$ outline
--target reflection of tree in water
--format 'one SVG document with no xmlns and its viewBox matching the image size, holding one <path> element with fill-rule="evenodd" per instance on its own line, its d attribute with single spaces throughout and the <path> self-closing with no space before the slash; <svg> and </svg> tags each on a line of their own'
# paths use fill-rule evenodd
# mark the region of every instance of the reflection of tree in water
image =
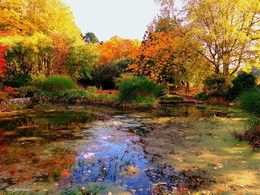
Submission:
<svg viewBox="0 0 260 195">
<path fill-rule="evenodd" d="M 62 147 L 56 147 L 46 152 L 47 152 L 48 156 L 43 152 L 36 152 L 38 153 L 29 152 L 24 149 L 19 149 L 20 153 L 16 153 L 12 150 L 7 154 L 5 154 L 4 159 L 8 160 L 8 163 L 0 161 L 0 163 L 2 166 L 0 181 L 0 190 L 3 191 L 12 186 L 24 182 L 36 182 L 41 183 L 60 180 L 63 178 L 67 178 L 71 173 L 70 168 L 75 164 L 76 160 L 75 158 L 76 152 L 72 150 Z M 14 166 L 19 162 L 19 167 Z M 12 159 L 12 161 L 9 160 Z"/>
<path fill-rule="evenodd" d="M 149 161 L 149 163 L 153 162 L 153 164 L 147 164 L 148 169 L 140 170 L 136 167 L 138 167 L 134 159 L 130 160 L 125 160 L 124 157 L 120 157 L 115 155 L 114 157 L 101 158 L 93 160 L 78 160 L 77 164 L 77 168 L 73 169 L 73 174 L 69 180 L 70 180 L 74 183 L 81 185 L 85 185 L 89 183 L 96 182 L 100 183 L 101 182 L 110 181 L 119 185 L 124 186 L 128 191 L 135 188 L 141 181 L 143 185 L 146 189 L 140 194 L 157 194 L 163 192 L 171 192 L 175 189 L 181 192 L 185 192 L 189 191 L 191 192 L 199 190 L 204 184 L 210 185 L 213 181 L 210 180 L 201 176 L 196 175 L 197 173 L 186 171 L 188 172 L 177 172 L 168 164 L 157 164 L 155 159 Z M 136 178 L 136 182 L 129 181 Z M 142 170 L 145 174 L 141 175 Z"/>
<path fill-rule="evenodd" d="M 9 118 L 6 120 L 0 120 L 0 128 L 2 128 L 6 131 L 15 131 L 12 136 L 13 138 L 28 137 L 42 137 L 46 142 L 52 141 L 56 141 L 60 139 L 74 139 L 81 138 L 74 135 L 74 132 L 83 128 L 85 123 L 93 122 L 98 119 L 98 116 L 90 113 L 80 112 L 71 112 L 73 111 L 68 112 L 64 111 L 65 112 L 52 112 L 36 113 L 35 116 L 29 116 L 19 115 L 14 118 Z"/>
<path fill-rule="evenodd" d="M 108 180 L 114 182 L 118 180 L 122 180 L 123 181 L 125 176 L 129 176 L 137 171 L 129 169 L 129 167 L 135 167 L 136 165 L 134 160 L 130 159 L 128 160 L 124 159 L 124 156 L 120 157 L 116 155 L 114 156 L 105 158 L 101 158 L 94 160 L 78 160 L 77 168 L 76 168 L 72 171 L 75 173 L 73 177 L 76 181 L 82 181 L 79 183 L 94 182 Z M 86 175 L 87 177 L 86 176 L 83 182 L 82 180 L 82 175 Z"/>
<path fill-rule="evenodd" d="M 29 181 L 40 182 L 47 182 L 51 180 L 57 180 L 71 174 L 69 170 L 71 166 L 75 163 L 75 152 L 65 148 L 61 148 L 47 149 L 45 144 L 53 141 L 68 140 L 72 140 L 80 137 L 76 135 L 78 131 L 84 128 L 85 123 L 91 122 L 97 120 L 98 116 L 90 113 L 82 112 L 73 112 L 69 111 L 59 112 L 43 112 L 20 115 L 9 116 L 0 120 L 0 141 L 0 151 L 1 155 L 0 162 L 0 183 L 2 190 L 16 184 Z M 19 167 L 14 166 L 19 162 Z"/>
<path fill-rule="evenodd" d="M 167 116 L 186 117 L 201 117 L 220 116 L 226 116 L 230 111 L 226 109 L 216 108 L 212 108 L 203 106 L 191 105 L 177 105 L 173 104 L 175 105 L 164 105 L 158 112 L 159 115 L 163 116 Z"/>
</svg>

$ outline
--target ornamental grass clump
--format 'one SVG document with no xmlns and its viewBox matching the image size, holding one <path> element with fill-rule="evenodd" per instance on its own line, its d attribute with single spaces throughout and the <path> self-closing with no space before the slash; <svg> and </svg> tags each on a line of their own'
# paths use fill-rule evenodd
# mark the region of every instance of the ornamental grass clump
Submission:
<svg viewBox="0 0 260 195">
<path fill-rule="evenodd" d="M 245 111 L 254 115 L 257 117 L 260 117 L 260 88 L 257 88 L 253 89 L 249 90 L 251 91 L 247 91 L 241 94 L 239 97 L 240 108 Z"/>
<path fill-rule="evenodd" d="M 154 100 L 155 100 L 158 93 L 158 85 L 144 77 L 133 77 L 135 78 L 131 78 L 127 79 L 121 83 L 119 87 L 120 95 L 120 102 L 135 102 L 135 104 L 137 100 L 141 98 L 138 97 L 149 98 L 154 98 Z"/>
</svg>

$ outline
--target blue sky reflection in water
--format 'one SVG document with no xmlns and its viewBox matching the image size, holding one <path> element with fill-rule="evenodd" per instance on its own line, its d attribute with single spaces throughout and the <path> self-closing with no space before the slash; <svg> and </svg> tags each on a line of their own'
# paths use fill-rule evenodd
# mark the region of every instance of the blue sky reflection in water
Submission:
<svg viewBox="0 0 260 195">
<path fill-rule="evenodd" d="M 83 186 L 86 184 L 93 182 L 104 183 L 109 183 L 115 187 L 118 186 L 122 186 L 125 190 L 139 194 L 148 194 L 149 191 L 153 191 L 156 186 L 165 189 L 171 190 L 178 182 L 183 183 L 180 179 L 181 178 L 178 173 L 173 170 L 169 165 L 158 165 L 156 162 L 156 157 L 146 152 L 144 143 L 142 143 L 142 139 L 138 134 L 142 134 L 140 130 L 148 131 L 149 125 L 146 127 L 139 127 L 145 123 L 141 123 L 140 118 L 132 118 L 128 116 L 124 116 L 119 119 L 116 119 L 105 122 L 96 122 L 93 128 L 85 130 L 85 133 L 91 133 L 93 136 L 90 142 L 86 145 L 81 147 L 77 162 L 71 178 L 72 182 Z M 134 129 L 139 129 L 135 134 L 128 132 Z"/>
</svg>

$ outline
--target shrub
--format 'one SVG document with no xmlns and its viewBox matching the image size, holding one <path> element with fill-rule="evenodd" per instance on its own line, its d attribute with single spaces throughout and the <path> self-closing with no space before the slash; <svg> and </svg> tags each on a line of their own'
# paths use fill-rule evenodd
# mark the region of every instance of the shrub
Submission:
<svg viewBox="0 0 260 195">
<path fill-rule="evenodd" d="M 244 92 L 239 97 L 240 108 L 245 111 L 254 115 L 258 117 L 260 117 L 260 88 L 256 88 L 256 89 Z"/>
<path fill-rule="evenodd" d="M 43 83 L 43 90 L 48 91 L 64 91 L 70 89 L 72 89 L 74 87 L 74 83 L 73 83 L 72 79 L 65 76 L 61 76 L 55 75 L 56 76 L 51 76 L 46 79 Z"/>
<path fill-rule="evenodd" d="M 21 73 L 17 73 L 14 77 L 13 76 L 11 80 L 4 82 L 5 85 L 10 87 L 19 88 L 19 87 L 28 85 L 31 81 L 32 80 L 30 75 L 25 73 L 19 72 Z"/>
<path fill-rule="evenodd" d="M 249 73 L 241 72 L 243 73 L 238 74 L 238 76 L 234 79 L 232 81 L 233 86 L 230 88 L 226 96 L 226 99 L 232 100 L 239 96 L 243 91 L 252 89 L 253 88 L 256 86 L 256 77 Z"/>
<path fill-rule="evenodd" d="M 19 92 L 17 92 L 11 87 L 4 86 L 3 91 L 7 93 L 9 95 L 7 96 L 13 97 L 15 95 L 19 94 Z"/>
<path fill-rule="evenodd" d="M 225 95 L 228 91 L 231 85 L 229 77 L 225 76 L 218 75 L 214 74 L 215 75 L 208 76 L 204 81 L 204 87 L 203 91 L 208 95 L 216 97 L 220 97 Z"/>
<path fill-rule="evenodd" d="M 197 100 L 198 99 L 204 101 L 208 100 L 212 97 L 211 96 L 206 94 L 205 92 L 202 92 L 196 95 Z"/>
<path fill-rule="evenodd" d="M 119 77 L 120 73 L 119 70 L 115 64 L 105 64 L 103 65 L 98 67 L 94 67 L 94 68 L 91 75 L 94 82 L 97 87 L 98 85 L 98 88 L 102 87 L 104 89 L 114 89 L 115 87 L 114 78 Z"/>
<path fill-rule="evenodd" d="M 43 88 L 43 84 L 46 80 L 46 76 L 42 74 L 41 75 L 35 76 L 34 75 L 32 76 L 31 85 L 37 87 L 35 88 L 42 89 Z"/>
<path fill-rule="evenodd" d="M 157 97 L 160 97 L 168 94 L 170 89 L 168 85 L 160 85 L 159 84 L 158 89 Z"/>
<path fill-rule="evenodd" d="M 9 101 L 8 100 L 8 93 L 6 92 L 0 91 L 0 102 L 4 101 L 3 102 Z"/>
<path fill-rule="evenodd" d="M 135 77 L 133 78 L 128 79 L 124 81 L 123 81 L 119 87 L 120 95 L 120 101 L 123 102 L 132 102 L 138 98 L 136 97 L 156 97 L 158 93 L 158 85 L 144 77 Z"/>
<path fill-rule="evenodd" d="M 17 89 L 18 93 L 19 91 L 20 97 L 33 97 L 40 89 L 35 86 L 24 86 Z"/>
<path fill-rule="evenodd" d="M 129 73 L 124 73 L 120 75 L 120 77 L 114 79 L 115 83 L 115 84 L 117 87 L 120 86 L 121 83 L 128 79 L 134 78 L 135 76 L 133 74 Z"/>
<path fill-rule="evenodd" d="M 132 101 L 132 103 L 137 104 L 152 104 L 156 102 L 156 98 L 154 97 L 142 97 L 138 96 L 135 100 Z"/>
</svg>

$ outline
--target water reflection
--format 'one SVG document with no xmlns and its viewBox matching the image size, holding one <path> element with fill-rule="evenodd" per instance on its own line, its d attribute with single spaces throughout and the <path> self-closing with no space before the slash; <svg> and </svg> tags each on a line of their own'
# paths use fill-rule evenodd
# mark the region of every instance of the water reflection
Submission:
<svg viewBox="0 0 260 195">
<path fill-rule="evenodd" d="M 40 183 L 59 180 L 70 173 L 71 166 L 76 163 L 75 156 L 77 152 L 70 149 L 69 145 L 66 145 L 66 142 L 83 138 L 79 134 L 86 123 L 100 119 L 100 117 L 90 112 L 58 111 L 60 112 L 51 111 L 49 112 L 36 112 L 24 114 L 3 116 L 0 120 L 0 151 L 1 155 L 0 162 L 0 190 L 5 190 L 14 185 L 18 185 L 25 182 L 36 182 Z"/>
<path fill-rule="evenodd" d="M 146 146 L 142 139 L 145 134 L 141 135 L 136 134 L 140 129 L 145 129 L 147 134 L 148 132 L 153 130 L 149 121 L 146 117 L 141 118 L 140 116 L 128 115 L 116 116 L 109 121 L 103 122 L 95 122 L 93 127 L 82 132 L 90 132 L 93 136 L 91 140 L 89 140 L 88 145 L 82 145 L 77 156 L 77 161 L 76 166 L 73 170 L 73 174 L 68 179 L 81 188 L 88 189 L 93 183 L 98 184 L 97 188 L 104 193 L 107 193 L 112 189 L 108 187 L 104 188 L 107 184 L 114 187 L 123 187 L 124 190 L 132 193 L 133 194 L 155 194 L 166 191 L 170 193 L 175 189 L 183 189 L 188 190 L 187 186 L 190 180 L 182 173 L 177 172 L 168 164 L 159 164 L 158 162 L 159 156 L 148 153 L 145 148 Z M 77 193 L 77 189 L 73 190 L 69 189 L 69 193 Z"/>
<path fill-rule="evenodd" d="M 10 187 L 18 185 L 30 185 L 36 183 L 35 191 L 47 190 L 53 193 L 76 194 L 80 192 L 89 193 L 102 192 L 106 193 L 118 190 L 127 191 L 133 194 L 159 194 L 163 191 L 168 191 L 170 194 L 175 188 L 187 190 L 191 179 L 185 174 L 176 172 L 169 164 L 162 164 L 158 163 L 162 156 L 150 154 L 146 149 L 146 143 L 141 139 L 154 130 L 150 119 L 152 115 L 147 113 L 123 114 L 103 118 L 104 114 L 95 113 L 90 110 L 85 110 L 67 110 L 57 111 L 53 110 L 27 113 L 23 114 L 3 117 L 0 120 L 0 190 L 5 190 Z M 199 109 L 195 106 L 185 107 L 166 107 L 159 112 L 159 116 L 203 116 L 209 115 L 207 110 Z"/>
<path fill-rule="evenodd" d="M 159 115 L 162 116 L 181 117 L 208 117 L 215 116 L 226 117 L 230 115 L 231 111 L 228 107 L 209 107 L 201 105 L 184 105 L 178 104 L 180 105 L 164 105 L 158 112 Z"/>
</svg>

